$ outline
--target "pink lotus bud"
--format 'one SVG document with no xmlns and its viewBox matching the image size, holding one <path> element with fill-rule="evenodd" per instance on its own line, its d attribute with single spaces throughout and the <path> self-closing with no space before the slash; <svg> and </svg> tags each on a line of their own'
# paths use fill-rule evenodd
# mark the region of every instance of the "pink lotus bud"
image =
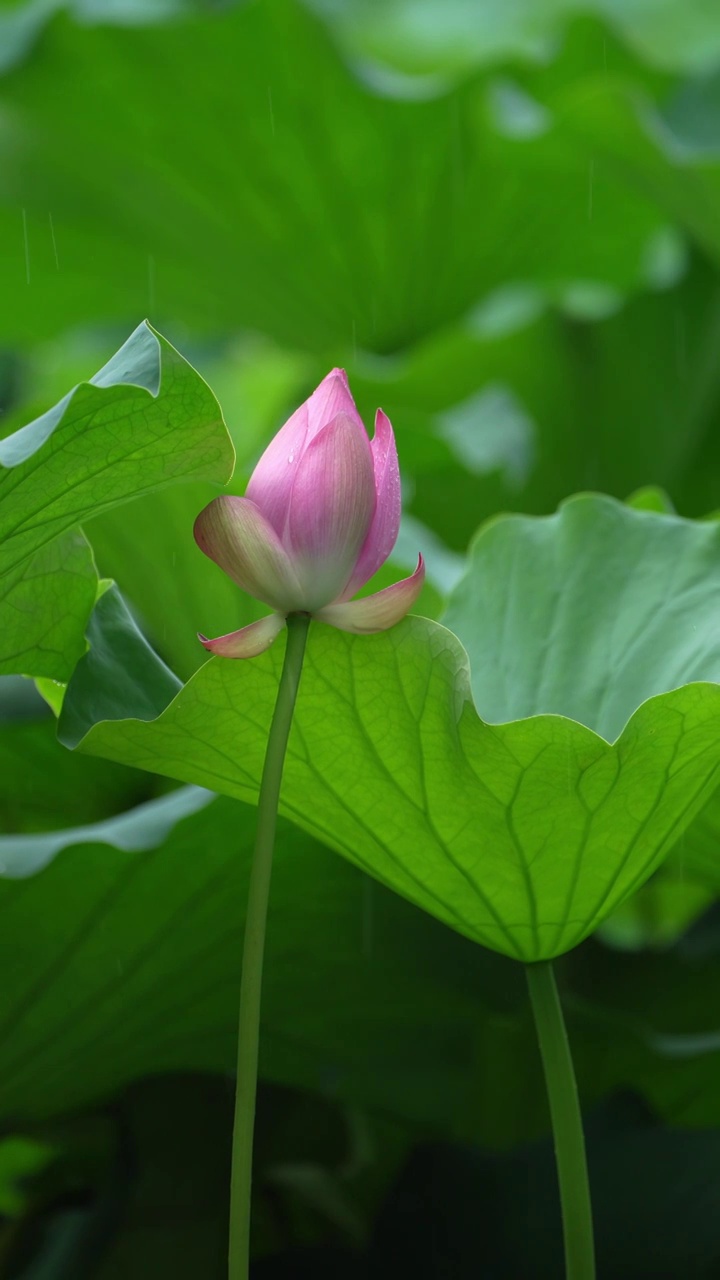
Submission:
<svg viewBox="0 0 720 1280">
<path fill-rule="evenodd" d="M 344 370 L 334 369 L 295 412 L 266 448 L 250 479 L 245 498 L 222 496 L 213 500 L 198 516 L 193 531 L 200 549 L 216 562 L 242 589 L 271 606 L 275 612 L 250 626 L 213 640 L 199 637 L 207 650 L 226 657 L 254 657 L 270 646 L 290 612 L 305 612 L 343 630 L 363 634 L 388 629 L 408 613 L 423 587 L 424 567 L 421 555 L 414 575 L 359 601 L 350 598 L 370 579 L 392 551 L 399 529 L 401 500 L 397 453 L 391 424 L 381 409 L 377 411 L 374 438 L 370 441 L 355 406 Z"/>
</svg>

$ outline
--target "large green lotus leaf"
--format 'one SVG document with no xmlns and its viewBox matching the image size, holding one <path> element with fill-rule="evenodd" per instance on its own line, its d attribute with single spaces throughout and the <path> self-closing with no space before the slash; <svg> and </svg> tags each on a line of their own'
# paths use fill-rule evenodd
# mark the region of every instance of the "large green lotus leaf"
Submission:
<svg viewBox="0 0 720 1280">
<path fill-rule="evenodd" d="M 657 495 L 645 495 L 673 524 L 662 533 L 656 521 L 636 517 L 613 504 L 604 509 L 605 534 L 600 530 L 594 558 L 583 554 L 583 508 L 573 501 L 545 523 L 545 540 L 540 523 L 516 517 L 490 525 L 480 536 L 474 550 L 477 565 L 504 559 L 518 578 L 515 590 L 519 598 L 542 562 L 544 577 L 555 580 L 557 612 L 533 618 L 524 654 L 504 642 L 501 628 L 514 625 L 501 611 L 503 594 L 486 595 L 490 580 L 472 572 L 459 590 L 444 619 L 466 642 L 475 671 L 483 674 L 473 685 L 477 704 L 492 719 L 553 709 L 595 726 L 606 736 L 614 736 L 637 700 L 663 688 L 663 668 L 668 642 L 679 664 L 669 682 L 674 684 L 683 668 L 687 678 L 718 678 L 714 625 L 718 594 L 718 576 L 713 567 L 719 540 L 712 526 L 679 520 L 660 508 Z M 720 883 L 712 874 L 712 854 L 716 850 L 718 803 L 716 796 L 694 820 L 663 868 L 641 890 L 622 904 L 602 926 L 602 938 L 621 949 L 668 946 L 711 904 Z M 616 629 L 604 658 L 616 672 L 612 680 L 591 685 L 580 677 L 579 666 L 600 670 L 591 646 L 598 644 L 594 626 L 578 623 L 577 609 L 587 614 L 591 605 L 612 617 L 613 603 L 625 590 L 634 594 L 639 613 L 653 619 L 641 635 Z M 679 555 L 687 560 L 684 585 L 677 574 L 671 585 L 651 568 L 652 557 L 668 534 L 678 539 Z M 548 665 L 534 645 L 545 626 L 557 646 L 557 664 Z M 562 595 L 568 569 L 584 585 L 585 603 Z M 626 525 L 623 557 L 614 556 L 611 527 L 618 516 Z M 696 588 L 704 576 L 708 585 L 704 618 Z M 486 625 L 477 629 L 474 619 L 485 615 Z M 472 581 L 472 601 L 465 591 Z M 515 667 L 507 663 L 511 651 Z"/>
<path fill-rule="evenodd" d="M 95 514 L 154 489 L 185 478 L 226 480 L 233 467 L 234 453 L 215 397 L 202 379 L 172 346 L 147 324 L 142 324 L 92 381 L 79 385 L 44 415 L 0 442 L 0 572 L 9 573 L 67 529 Z"/>
<path fill-rule="evenodd" d="M 28 1119 L 87 1104 L 141 1075 L 175 1069 L 234 1070 L 243 917 L 256 816 L 255 809 L 188 787 L 112 819 L 80 828 L 34 836 L 0 837 L 0 885 L 2 990 L 0 994 L 0 1113 Z M 265 1076 L 344 1097 L 467 1135 L 478 1122 L 476 1055 L 492 1042 L 494 990 L 508 984 L 470 944 L 365 877 L 285 821 L 278 834 L 264 983 L 262 1072 Z M 499 1080 L 492 1095 L 512 1126 L 510 1094 Z"/>
<path fill-rule="evenodd" d="M 545 575 L 554 579 L 558 611 L 534 618 L 521 655 L 519 633 L 510 647 L 501 638 L 503 593 L 485 594 L 491 583 L 471 571 L 466 586 L 475 593 L 471 602 L 463 585 L 444 619 L 467 644 L 474 671 L 484 673 L 473 685 L 477 704 L 491 719 L 556 709 L 595 726 L 606 736 L 615 735 L 639 697 L 645 697 L 683 678 L 719 678 L 714 626 L 718 595 L 717 535 L 712 526 L 678 520 L 652 494 L 646 496 L 661 516 L 659 524 L 607 504 L 594 556 L 588 543 L 583 554 L 583 508 L 572 502 L 544 525 L 517 517 L 488 526 L 475 546 L 476 565 L 487 564 L 488 556 L 512 561 L 518 598 L 543 562 Z M 719 886 L 711 871 L 717 848 L 718 802 L 715 796 L 690 825 L 664 867 L 610 917 L 602 929 L 603 938 L 622 949 L 670 945 L 709 906 Z M 624 633 L 618 621 L 604 659 L 614 670 L 613 680 L 591 684 L 580 673 L 580 667 L 600 671 L 593 652 L 600 640 L 592 623 L 578 621 L 577 610 L 588 616 L 592 607 L 613 616 L 613 601 L 624 592 L 634 593 L 636 609 L 653 622 L 640 633 Z M 651 567 L 655 552 L 662 556 L 661 540 L 668 535 L 678 539 L 679 556 L 687 557 L 685 583 L 676 574 L 669 592 L 667 578 Z M 545 626 L 558 647 L 556 665 L 543 664 L 541 651 L 532 647 Z M 611 527 L 618 517 L 627 527 L 621 556 L 614 555 Z M 585 599 L 571 599 L 563 592 L 569 569 Z M 704 576 L 707 587 L 704 617 L 696 589 Z M 676 660 L 680 664 L 667 680 L 662 665 Z M 474 620 L 482 614 L 487 621 L 478 629 Z M 664 515 L 672 520 L 663 531 Z"/>
<path fill-rule="evenodd" d="M 85 633 L 98 590 L 98 578 L 91 549 L 80 530 L 69 530 L 45 545 L 0 579 L 0 675 L 21 674 L 67 681 L 86 647 Z"/>
<path fill-rule="evenodd" d="M 65 15 L 51 21 L 31 56 L 3 77 L 5 111 L 0 139 L 0 261 L 6 306 L 0 312 L 0 333 L 29 341 L 72 324 L 149 313 L 184 323 L 192 334 L 245 327 L 270 334 L 296 347 L 339 355 L 354 347 L 391 352 L 459 316 L 485 292 L 510 279 L 534 279 L 550 290 L 583 279 L 634 291 L 646 282 L 646 249 L 664 221 L 644 195 L 608 174 L 590 220 L 587 216 L 588 148 L 551 124 L 517 137 L 497 106 L 495 89 L 482 77 L 441 97 L 420 101 L 380 95 L 353 74 L 322 25 L 293 0 L 266 0 L 156 27 L 77 26 Z M 192 96 L 178 88 L 193 81 Z"/>
<path fill-rule="evenodd" d="M 492 523 L 478 540 L 469 573 L 454 595 L 453 615 L 471 648 L 477 705 L 494 724 L 481 721 L 471 700 L 467 655 L 452 632 L 424 619 L 410 619 L 379 637 L 351 637 L 314 623 L 284 779 L 283 810 L 288 816 L 405 896 L 467 936 L 520 960 L 550 958 L 576 945 L 647 879 L 716 786 L 720 762 L 718 670 L 720 655 L 711 626 L 718 579 L 718 527 L 630 509 L 603 498 L 579 498 L 550 520 L 508 519 Z M 109 593 L 96 610 L 98 637 L 70 684 L 59 727 L 67 743 L 245 799 L 255 799 L 282 658 L 282 641 L 252 664 L 215 659 L 203 666 L 160 716 L 147 654 Z M 605 569 L 593 575 L 601 550 Z M 144 681 L 132 674 L 143 663 Z"/>
</svg>

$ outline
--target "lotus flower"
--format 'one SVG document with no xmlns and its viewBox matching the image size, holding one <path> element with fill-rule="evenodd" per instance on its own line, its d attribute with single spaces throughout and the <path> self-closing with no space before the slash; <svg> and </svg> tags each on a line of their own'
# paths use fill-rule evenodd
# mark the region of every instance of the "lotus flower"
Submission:
<svg viewBox="0 0 720 1280">
<path fill-rule="evenodd" d="M 395 543 L 400 523 L 401 498 L 396 446 L 390 420 L 378 409 L 374 437 L 369 440 L 351 395 L 345 371 L 335 368 L 289 419 L 266 448 L 250 479 L 245 497 L 222 496 L 215 499 L 198 515 L 193 532 L 200 548 L 246 592 L 269 605 L 275 612 L 259 621 L 216 639 L 199 638 L 208 651 L 225 657 L 250 658 L 269 648 L 284 626 L 288 613 L 303 612 L 350 633 L 366 634 L 387 629 L 403 618 L 417 599 L 425 579 L 422 555 L 412 576 L 360 600 L 351 599 L 387 559 Z"/>
</svg>

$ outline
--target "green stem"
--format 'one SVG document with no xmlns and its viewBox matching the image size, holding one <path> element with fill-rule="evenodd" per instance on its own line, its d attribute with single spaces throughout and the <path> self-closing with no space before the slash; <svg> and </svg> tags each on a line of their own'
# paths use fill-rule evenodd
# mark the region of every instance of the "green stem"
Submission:
<svg viewBox="0 0 720 1280">
<path fill-rule="evenodd" d="M 248 1280 L 253 1140 L 255 1117 L 260 1012 L 265 935 L 279 795 L 286 750 L 300 678 L 310 618 L 306 615 L 297 614 L 287 617 L 287 647 L 268 739 L 259 796 L 256 839 L 250 878 L 243 950 L 238 1037 L 237 1074 L 232 1150 L 229 1245 L 229 1280 Z"/>
<path fill-rule="evenodd" d="M 594 1280 L 595 1270 L 592 1214 L 582 1119 L 572 1059 L 552 965 L 550 961 L 526 964 L 526 975 L 544 1070 L 553 1130 L 562 1215 L 565 1248 L 566 1280 Z"/>
</svg>

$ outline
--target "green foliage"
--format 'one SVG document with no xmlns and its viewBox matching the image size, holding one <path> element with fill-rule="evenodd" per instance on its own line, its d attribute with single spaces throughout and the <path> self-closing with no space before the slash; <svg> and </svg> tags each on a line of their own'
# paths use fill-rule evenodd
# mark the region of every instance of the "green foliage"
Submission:
<svg viewBox="0 0 720 1280">
<path fill-rule="evenodd" d="M 33 553 L 0 579 L 0 674 L 28 674 L 60 681 L 68 680 L 86 647 L 85 632 L 97 595 L 98 581 L 91 547 L 79 529 L 69 529 Z"/>
<path fill-rule="evenodd" d="M 0 531 L 2 538 L 0 569 L 6 574 L 67 529 L 128 499 L 186 477 L 226 479 L 234 457 L 218 405 L 210 390 L 181 356 L 146 324 L 142 324 L 92 381 L 80 385 L 46 414 L 0 442 Z"/>
<path fill-rule="evenodd" d="M 82 760 L 65 751 L 58 751 L 54 720 L 49 716 L 39 720 L 37 703 L 28 717 L 16 720 L 6 719 L 7 709 L 3 696 L 3 716 L 0 722 L 0 769 L 4 782 L 0 812 L 3 832 L 12 833 L 5 841 L 11 844 L 22 834 L 45 832 L 101 821 L 112 813 L 119 813 L 155 796 L 159 789 L 167 789 L 165 783 L 145 773 L 119 767 L 103 760 Z"/>
<path fill-rule="evenodd" d="M 191 524 L 222 483 L 238 494 L 267 439 L 333 364 L 345 365 L 366 424 L 381 404 L 396 427 L 406 515 L 395 557 L 371 587 L 402 577 L 423 550 L 430 582 L 413 619 L 383 637 L 349 638 L 314 624 L 286 778 L 265 983 L 262 1073 L 276 1083 L 263 1121 L 258 1250 L 313 1243 L 357 1247 L 374 1211 L 348 1193 L 353 1177 L 325 1158 L 330 1104 L 360 1133 L 366 1109 L 386 1117 L 376 1150 L 332 1157 L 367 1165 L 381 1197 L 397 1174 L 399 1153 L 428 1133 L 507 1148 L 542 1134 L 548 1122 L 518 958 L 563 954 L 557 966 L 585 1106 L 630 1085 L 655 1112 L 655 1124 L 610 1106 L 590 1131 L 603 1267 L 611 1275 L 714 1274 L 718 1248 L 701 1198 L 717 1156 L 718 1082 L 718 551 L 720 496 L 720 17 L 705 0 L 525 0 L 469 6 L 461 0 L 63 0 L 0 0 L 0 677 L 32 675 L 61 722 L 62 747 L 25 681 L 0 679 L 0 1192 L 13 1223 L 0 1226 L 0 1278 L 31 1280 L 222 1272 L 224 1080 L 233 1070 L 241 935 L 259 772 L 284 642 L 252 664 L 206 662 L 195 632 L 228 632 L 263 613 L 195 548 Z M 505 1157 L 440 1158 L 428 1236 L 452 1231 L 469 1269 L 556 1274 L 549 1165 L 519 1154 L 513 1167 Z M 392 1201 L 387 1250 L 420 1274 L 432 1253 Z M 91 1160 L 77 1155 L 94 1123 L 106 1128 Z M 147 1079 L 191 1070 L 211 1071 L 216 1081 Z M 315 1146 L 293 1146 L 294 1124 L 313 1131 Z M 353 1259 L 342 1252 L 332 1273 L 352 1276 Z M 529 1184 L 543 1230 L 527 1213 Z"/>
<path fill-rule="evenodd" d="M 51 1147 L 39 1142 L 35 1142 L 21 1137 L 9 1137 L 0 1141 L 0 1212 L 3 1216 L 12 1217 L 19 1213 L 23 1206 L 25 1198 L 22 1189 L 23 1180 L 46 1168 L 56 1154 Z"/>
<path fill-rule="evenodd" d="M 35 836 L 0 838 L 0 906 L 4 921 L 0 950 L 4 981 L 1 1012 L 2 1116 L 34 1120 L 98 1100 L 144 1073 L 183 1068 L 230 1071 L 234 1063 L 242 925 L 255 820 L 253 809 L 190 787 L 95 825 Z M 472 947 L 371 882 L 289 824 L 283 822 L 278 842 L 264 999 L 264 1070 L 273 1079 L 317 1089 L 332 1078 L 341 1097 L 467 1134 L 473 1048 L 479 1034 L 490 1034 L 488 999 L 468 975 Z"/>
<path fill-rule="evenodd" d="M 535 281 L 552 293 L 566 291 L 577 279 L 595 281 L 622 293 L 647 283 L 644 252 L 667 220 L 645 196 L 608 174 L 592 221 L 587 218 L 588 169 L 583 152 L 557 127 L 514 138 L 485 76 L 438 97 L 417 101 L 379 93 L 351 72 L 321 25 L 292 0 L 264 0 L 259 4 L 230 5 L 214 15 L 133 30 L 51 21 L 42 41 L 42 58 L 19 63 L 5 76 L 4 93 L 13 113 L 1 138 L 0 229 L 8 310 L 0 313 L 0 334 L 27 339 L 79 322 L 123 319 L 139 310 L 181 321 L 195 332 L 240 327 L 255 328 L 308 351 L 366 349 L 391 353 L 463 315 L 480 296 L 510 279 Z M 179 93 L 184 67 L 203 67 L 201 92 Z M 22 208 L 25 212 L 29 269 L 23 255 Z M 530 219 L 520 192 L 534 191 Z M 573 234 L 556 217 L 565 208 Z"/>
<path fill-rule="evenodd" d="M 0 674 L 24 674 L 66 681 L 85 648 L 84 631 L 99 590 L 92 550 L 76 526 L 87 517 L 188 476 L 224 479 L 232 467 L 233 451 L 216 400 L 204 382 L 178 353 L 146 324 L 142 324 L 94 379 L 77 387 L 41 417 L 0 440 Z"/>
</svg>

